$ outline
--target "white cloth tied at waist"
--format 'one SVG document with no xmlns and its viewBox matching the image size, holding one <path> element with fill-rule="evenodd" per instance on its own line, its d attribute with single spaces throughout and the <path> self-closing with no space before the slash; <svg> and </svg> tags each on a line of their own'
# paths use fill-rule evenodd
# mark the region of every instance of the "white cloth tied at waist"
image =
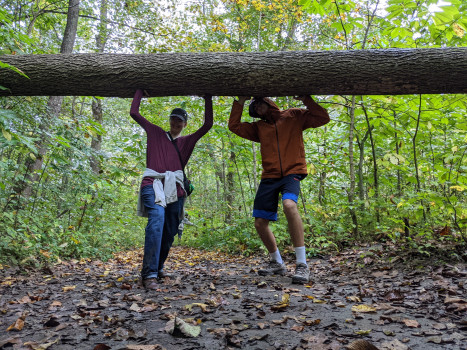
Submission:
<svg viewBox="0 0 467 350">
<path fill-rule="evenodd" d="M 154 178 L 153 188 L 155 193 L 155 204 L 161 206 L 165 208 L 168 204 L 178 201 L 177 193 L 177 189 L 176 184 L 178 183 L 185 191 L 183 182 L 184 178 L 183 172 L 182 170 L 178 170 L 174 172 L 170 171 L 167 171 L 163 173 L 160 173 L 148 168 L 146 168 L 143 174 L 143 178 L 146 177 L 150 177 Z M 148 217 L 148 213 L 143 203 L 141 196 L 141 187 L 140 189 L 138 198 L 137 211 L 138 216 Z M 162 183 L 161 179 L 164 179 L 164 184 Z"/>
</svg>

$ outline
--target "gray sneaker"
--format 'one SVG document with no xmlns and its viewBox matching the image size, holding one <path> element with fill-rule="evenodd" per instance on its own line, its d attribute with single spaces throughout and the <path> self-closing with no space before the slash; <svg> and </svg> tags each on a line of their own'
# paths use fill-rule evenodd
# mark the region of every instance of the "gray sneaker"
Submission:
<svg viewBox="0 0 467 350">
<path fill-rule="evenodd" d="M 287 269 L 284 263 L 281 264 L 274 260 L 270 260 L 268 264 L 264 267 L 259 270 L 258 269 L 258 274 L 263 276 L 270 275 L 284 275 L 287 273 Z"/>
<path fill-rule="evenodd" d="M 292 283 L 300 284 L 307 283 L 309 282 L 310 278 L 310 274 L 309 269 L 307 265 L 302 263 L 300 263 L 296 265 L 295 273 L 292 277 Z"/>
</svg>

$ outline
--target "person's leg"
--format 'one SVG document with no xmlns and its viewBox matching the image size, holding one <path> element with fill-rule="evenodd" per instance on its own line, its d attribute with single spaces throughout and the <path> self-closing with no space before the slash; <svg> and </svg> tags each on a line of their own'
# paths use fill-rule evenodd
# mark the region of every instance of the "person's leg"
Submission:
<svg viewBox="0 0 467 350">
<path fill-rule="evenodd" d="M 143 281 L 149 279 L 158 278 L 158 270 L 160 254 L 162 235 L 164 223 L 164 213 L 165 211 L 163 207 L 155 204 L 155 195 L 152 186 L 144 186 L 141 191 L 143 203 L 148 211 L 148 223 L 145 230 L 145 240 L 143 262 L 141 274 Z"/>
<path fill-rule="evenodd" d="M 261 275 L 266 275 L 277 274 L 284 275 L 287 271 L 277 246 L 275 237 L 269 226 L 269 221 L 273 221 L 277 220 L 277 208 L 279 191 L 277 185 L 279 181 L 275 179 L 263 179 L 260 184 L 255 198 L 253 214 L 255 218 L 255 228 L 259 236 L 269 253 L 270 259 L 269 264 L 257 272 Z"/>
<path fill-rule="evenodd" d="M 298 196 L 300 192 L 300 183 L 301 177 L 294 175 L 288 175 L 284 180 L 284 184 L 282 189 L 283 209 L 288 222 L 289 232 L 296 256 L 296 268 L 295 273 L 292 277 L 292 283 L 305 283 L 309 281 L 309 272 L 306 260 L 306 253 L 304 241 L 304 229 L 302 220 L 297 206 Z"/>
<path fill-rule="evenodd" d="M 184 202 L 182 197 L 178 201 L 167 205 L 165 213 L 165 220 L 162 238 L 160 256 L 158 270 L 163 273 L 164 264 L 168 256 L 171 247 L 174 241 L 175 236 L 178 234 L 178 230 L 180 222 L 180 213 L 183 209 Z"/>
<path fill-rule="evenodd" d="M 304 246 L 304 229 L 303 224 L 298 208 L 297 203 L 291 199 L 284 199 L 283 202 L 283 208 L 288 224 L 289 231 L 291 238 L 292 243 L 294 247 L 300 247 Z"/>
<path fill-rule="evenodd" d="M 269 220 L 260 217 L 256 217 L 255 220 L 254 225 L 257 232 L 260 238 L 267 249 L 269 253 L 273 253 L 277 250 L 277 246 L 275 238 L 269 226 Z"/>
</svg>

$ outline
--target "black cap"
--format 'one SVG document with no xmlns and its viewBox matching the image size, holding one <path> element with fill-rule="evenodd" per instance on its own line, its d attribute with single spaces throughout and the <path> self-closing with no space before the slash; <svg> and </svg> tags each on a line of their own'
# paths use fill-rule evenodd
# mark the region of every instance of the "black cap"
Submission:
<svg viewBox="0 0 467 350">
<path fill-rule="evenodd" d="M 180 118 L 182 121 L 187 122 L 188 118 L 188 114 L 187 113 L 184 109 L 180 108 L 176 108 L 174 109 L 173 109 L 170 115 L 170 117 L 174 116 Z"/>
</svg>

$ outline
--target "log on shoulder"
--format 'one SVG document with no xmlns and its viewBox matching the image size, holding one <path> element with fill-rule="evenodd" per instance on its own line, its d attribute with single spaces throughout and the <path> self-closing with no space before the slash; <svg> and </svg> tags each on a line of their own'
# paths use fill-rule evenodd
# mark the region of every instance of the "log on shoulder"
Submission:
<svg viewBox="0 0 467 350">
<path fill-rule="evenodd" d="M 26 74 L 29 79 L 7 68 L 0 68 L 0 85 L 9 90 L 0 90 L 2 96 L 87 96 L 132 97 L 137 88 L 146 89 L 151 96 L 173 96 L 210 94 L 221 96 L 285 96 L 311 94 L 316 95 L 384 95 L 458 93 L 467 93 L 467 48 L 430 48 L 426 49 L 395 49 L 336 51 L 242 52 L 194 53 L 126 54 L 102 54 L 96 53 L 80 54 L 32 55 L 0 55 L 0 61 L 16 67 Z"/>
</svg>

